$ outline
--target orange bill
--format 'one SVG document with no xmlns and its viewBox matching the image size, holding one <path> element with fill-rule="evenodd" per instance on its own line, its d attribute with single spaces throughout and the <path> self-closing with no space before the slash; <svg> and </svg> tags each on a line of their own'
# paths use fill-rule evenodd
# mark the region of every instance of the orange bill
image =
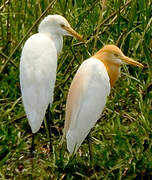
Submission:
<svg viewBox="0 0 152 180">
<path fill-rule="evenodd" d="M 140 63 L 126 56 L 122 56 L 124 57 L 121 57 L 121 60 L 126 63 L 129 64 L 136 66 L 141 67 L 143 68 L 144 66 Z"/>
<path fill-rule="evenodd" d="M 80 35 L 74 30 L 70 27 L 64 26 L 61 27 L 63 28 L 69 33 L 73 36 L 80 40 L 81 41 L 85 42 L 81 35 Z"/>
</svg>

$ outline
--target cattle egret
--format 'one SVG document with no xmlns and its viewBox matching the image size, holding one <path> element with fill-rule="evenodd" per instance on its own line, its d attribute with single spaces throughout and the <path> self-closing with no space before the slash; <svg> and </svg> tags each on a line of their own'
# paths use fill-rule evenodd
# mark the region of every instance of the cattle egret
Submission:
<svg viewBox="0 0 152 180">
<path fill-rule="evenodd" d="M 57 57 L 62 50 L 63 42 L 63 36 L 74 36 L 80 40 L 83 40 L 81 36 L 73 30 L 67 20 L 63 17 L 59 15 L 49 15 L 43 19 L 38 28 L 38 33 L 33 35 L 26 41 L 21 54 L 20 71 L 20 81 L 22 97 L 25 111 L 32 131 L 32 133 L 36 133 L 39 130 L 45 115 L 45 113 L 49 104 L 52 105 L 53 96 L 53 92 L 55 83 L 56 75 L 57 61 Z M 34 143 L 34 135 L 33 135 L 32 141 L 33 147 Z"/>
<path fill-rule="evenodd" d="M 63 134 L 62 141 L 66 137 L 67 144 L 67 148 L 71 155 L 76 153 L 81 144 L 87 136 L 92 128 L 95 124 L 99 118 L 101 113 L 103 110 L 106 103 L 107 96 L 109 95 L 111 88 L 115 83 L 119 76 L 120 70 L 120 65 L 124 62 L 135 66 L 144 67 L 141 63 L 137 62 L 130 58 L 125 56 L 122 52 L 117 46 L 113 45 L 106 45 L 93 56 L 82 63 L 75 76 L 71 84 L 68 94 L 66 106 L 65 124 Z"/>
</svg>

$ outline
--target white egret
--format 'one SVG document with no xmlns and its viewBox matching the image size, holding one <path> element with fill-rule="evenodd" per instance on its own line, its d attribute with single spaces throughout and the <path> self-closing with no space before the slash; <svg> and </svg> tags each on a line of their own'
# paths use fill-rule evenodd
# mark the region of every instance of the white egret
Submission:
<svg viewBox="0 0 152 180">
<path fill-rule="evenodd" d="M 136 66 L 143 67 L 143 65 L 124 55 L 118 47 L 114 45 L 106 45 L 93 56 L 83 62 L 79 68 L 71 84 L 68 94 L 66 106 L 65 124 L 63 134 L 62 141 L 66 136 L 67 148 L 71 155 L 73 153 L 75 154 L 82 143 L 89 133 L 91 129 L 95 124 L 99 118 L 103 110 L 106 103 L 107 96 L 109 95 L 111 89 L 115 83 L 119 76 L 120 70 L 120 65 L 124 62 Z"/>
<path fill-rule="evenodd" d="M 49 15 L 43 19 L 38 28 L 38 33 L 33 35 L 26 41 L 21 54 L 20 69 L 20 80 L 21 90 L 24 107 L 32 132 L 35 133 L 39 130 L 45 115 L 48 105 L 52 105 L 53 96 L 53 92 L 56 78 L 57 58 L 62 49 L 63 43 L 63 36 L 74 36 L 80 40 L 82 40 L 81 36 L 73 30 L 67 20 L 63 17 L 59 15 Z M 32 150 L 34 147 L 34 136 L 33 134 L 32 143 Z M 49 137 L 51 138 L 51 133 Z M 51 145 L 51 139 L 50 142 Z"/>
</svg>

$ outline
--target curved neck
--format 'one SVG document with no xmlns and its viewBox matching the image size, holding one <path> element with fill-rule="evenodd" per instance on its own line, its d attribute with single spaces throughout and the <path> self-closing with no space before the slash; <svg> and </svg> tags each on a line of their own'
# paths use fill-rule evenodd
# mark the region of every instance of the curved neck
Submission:
<svg viewBox="0 0 152 180">
<path fill-rule="evenodd" d="M 52 33 L 48 32 L 50 33 L 46 32 L 38 32 L 41 33 L 46 34 L 53 42 L 55 46 L 57 53 L 58 56 L 62 50 L 63 44 L 63 36 L 56 33 Z"/>
<path fill-rule="evenodd" d="M 41 33 L 47 34 L 53 41 L 57 51 L 57 54 L 58 56 L 61 51 L 63 46 L 63 35 L 59 34 L 57 29 L 56 26 L 54 26 L 48 23 L 46 19 L 44 19 L 40 24 L 38 28 L 38 32 Z"/>
<path fill-rule="evenodd" d="M 113 87 L 115 83 L 118 79 L 120 74 L 120 65 L 110 61 L 104 56 L 102 55 L 96 54 L 92 57 L 94 57 L 98 59 L 103 62 L 105 66 L 109 76 L 110 82 L 111 87 Z"/>
<path fill-rule="evenodd" d="M 63 44 L 63 36 L 58 34 L 51 34 L 51 36 L 50 36 L 53 41 L 57 51 L 57 55 L 59 55 L 62 50 Z"/>
</svg>

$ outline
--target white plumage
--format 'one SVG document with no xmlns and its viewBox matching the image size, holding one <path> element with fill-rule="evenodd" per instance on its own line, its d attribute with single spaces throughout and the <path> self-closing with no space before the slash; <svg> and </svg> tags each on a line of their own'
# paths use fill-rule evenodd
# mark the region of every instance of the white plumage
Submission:
<svg viewBox="0 0 152 180">
<path fill-rule="evenodd" d="M 24 106 L 29 123 L 31 127 L 33 133 L 36 133 L 39 129 L 43 120 L 49 102 L 52 103 L 53 95 L 53 91 L 56 77 L 57 57 L 57 52 L 55 47 L 51 40 L 44 34 L 35 34 L 28 39 L 23 49 L 21 57 L 20 70 L 20 79 L 22 95 Z"/>
<path fill-rule="evenodd" d="M 92 127 L 93 127 L 100 116 L 100 115 L 103 110 L 106 103 L 106 99 L 110 92 L 110 84 L 108 74 L 104 65 L 101 61 L 92 57 L 82 63 L 74 78 L 70 87 L 68 96 L 67 100 L 66 111 L 65 123 L 64 136 L 66 135 L 67 145 L 68 150 L 72 155 L 72 153 L 77 151 L 81 144 L 88 134 Z"/>
<path fill-rule="evenodd" d="M 39 129 L 44 118 L 46 110 L 50 102 L 51 105 L 53 98 L 53 93 L 55 82 L 56 77 L 57 59 L 58 54 L 61 52 L 63 44 L 63 36 L 65 35 L 70 36 L 74 36 L 81 40 L 82 40 L 81 36 L 76 33 L 70 26 L 66 19 L 59 15 L 49 15 L 40 23 L 39 28 L 39 32 L 31 36 L 26 42 L 23 48 L 21 56 L 20 69 L 20 82 L 23 101 L 24 106 L 27 117 L 33 133 L 36 133 Z"/>
</svg>

